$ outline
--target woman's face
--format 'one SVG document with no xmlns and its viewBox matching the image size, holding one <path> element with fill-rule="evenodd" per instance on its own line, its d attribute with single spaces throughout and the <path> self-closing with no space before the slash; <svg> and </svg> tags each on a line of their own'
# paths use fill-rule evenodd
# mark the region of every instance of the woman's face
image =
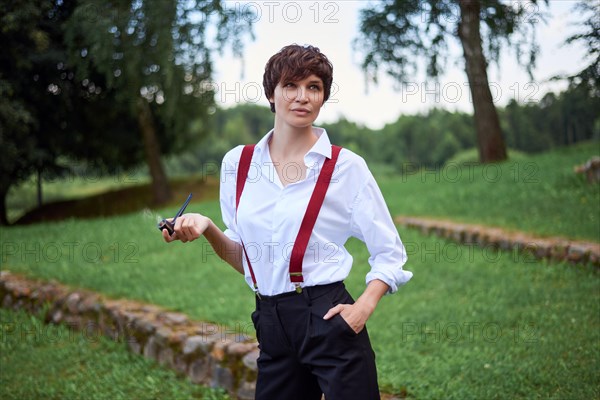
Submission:
<svg viewBox="0 0 600 400">
<path fill-rule="evenodd" d="M 324 89 L 322 80 L 317 76 L 313 74 L 299 81 L 280 81 L 276 87 L 273 96 L 268 100 L 275 104 L 276 119 L 281 120 L 292 127 L 299 128 L 311 126 L 318 116 L 323 103 L 324 95 Z"/>
</svg>

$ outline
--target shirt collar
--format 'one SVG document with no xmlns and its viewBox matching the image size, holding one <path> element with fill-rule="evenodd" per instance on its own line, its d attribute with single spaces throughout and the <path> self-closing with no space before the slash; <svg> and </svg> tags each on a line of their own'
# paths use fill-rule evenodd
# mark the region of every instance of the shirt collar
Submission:
<svg viewBox="0 0 600 400">
<path fill-rule="evenodd" d="M 318 138 L 317 142 L 313 146 L 307 153 L 304 158 L 305 163 L 309 165 L 313 164 L 319 158 L 314 156 L 322 155 L 327 158 L 331 158 L 332 156 L 331 143 L 325 128 L 313 127 L 313 132 Z M 275 130 L 272 129 L 256 144 L 255 148 L 260 154 L 261 160 L 268 150 L 268 143 Z"/>
</svg>

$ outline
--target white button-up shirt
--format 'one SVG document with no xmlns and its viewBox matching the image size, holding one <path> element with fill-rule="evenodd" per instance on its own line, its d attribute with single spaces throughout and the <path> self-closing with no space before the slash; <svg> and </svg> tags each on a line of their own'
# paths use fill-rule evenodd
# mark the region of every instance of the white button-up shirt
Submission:
<svg viewBox="0 0 600 400">
<path fill-rule="evenodd" d="M 220 201 L 223 220 L 226 226 L 225 235 L 238 243 L 243 241 L 255 275 L 259 292 L 264 295 L 274 295 L 295 290 L 295 285 L 290 282 L 289 271 L 290 255 L 309 201 L 326 157 L 331 157 L 331 143 L 325 130 L 321 128 L 312 128 L 318 140 L 305 156 L 306 177 L 302 180 L 283 186 L 270 156 L 268 143 L 273 131 L 264 136 L 256 145 L 236 217 L 236 194 L 237 170 L 243 146 L 238 146 L 228 152 L 224 157 L 221 169 Z M 369 261 L 371 268 L 365 279 L 367 283 L 374 279 L 379 279 L 389 285 L 391 294 L 412 278 L 412 273 L 402 268 L 407 259 L 406 252 L 379 188 L 363 158 L 347 149 L 343 149 L 340 154 L 325 198 L 309 240 L 303 262 L 303 286 L 321 285 L 345 280 L 351 270 L 353 258 L 344 245 L 351 235 L 365 242 L 370 254 Z M 283 167 L 283 173 L 292 179 L 301 175 L 300 165 L 289 164 Z M 246 280 L 250 287 L 254 287 L 245 257 L 243 263 Z"/>
</svg>

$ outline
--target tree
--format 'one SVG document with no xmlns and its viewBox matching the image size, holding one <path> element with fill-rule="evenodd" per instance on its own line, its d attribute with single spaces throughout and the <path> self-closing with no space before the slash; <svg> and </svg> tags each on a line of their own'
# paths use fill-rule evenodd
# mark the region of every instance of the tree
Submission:
<svg viewBox="0 0 600 400">
<path fill-rule="evenodd" d="M 590 60 L 589 64 L 579 72 L 567 78 L 572 86 L 583 86 L 588 87 L 591 97 L 600 98 L 600 2 L 594 1 L 582 1 L 577 3 L 574 9 L 584 16 L 587 14 L 586 20 L 580 24 L 584 29 L 584 31 L 571 36 L 566 40 L 566 44 L 571 44 L 577 42 L 582 43 L 587 49 L 586 58 Z"/>
<path fill-rule="evenodd" d="M 7 225 L 6 196 L 12 185 L 29 177 L 36 165 L 41 166 L 49 157 L 40 149 L 38 137 L 33 137 L 32 133 L 38 128 L 39 122 L 33 109 L 29 106 L 27 86 L 35 86 L 36 82 L 27 81 L 18 71 L 30 70 L 35 62 L 32 58 L 49 47 L 48 35 L 39 24 L 39 17 L 47 8 L 40 4 L 17 2 L 3 2 L 0 20 L 0 40 L 3 44 L 3 50 L 0 54 L 0 138 L 3 150 L 3 156 L 0 160 L 0 225 Z"/>
<path fill-rule="evenodd" d="M 495 0 L 427 0 L 417 1 L 389 0 L 374 3 L 361 11 L 360 37 L 355 41 L 355 46 L 365 53 L 363 69 L 374 77 L 379 67 L 385 65 L 388 74 L 400 82 L 417 69 L 417 56 L 427 59 L 426 71 L 429 76 L 437 77 L 443 69 L 448 55 L 447 41 L 451 38 L 458 38 L 462 46 L 466 72 L 472 97 L 480 162 L 496 162 L 507 158 L 506 147 L 500 126 L 498 115 L 491 96 L 487 74 L 488 59 L 498 60 L 501 48 L 505 43 L 515 45 L 519 62 L 526 67 L 530 75 L 535 62 L 537 49 L 534 26 L 541 14 L 537 12 L 538 0 L 524 3 Z M 484 44 L 488 53 L 484 54 Z M 523 61 L 523 54 L 528 55 Z"/>
<path fill-rule="evenodd" d="M 127 111 L 130 117 L 137 122 L 137 129 L 128 133 L 128 137 L 141 137 L 145 158 L 152 180 L 152 190 L 155 203 L 163 203 L 170 198 L 170 191 L 160 155 L 171 153 L 185 148 L 206 133 L 207 129 L 194 130 L 191 123 L 192 119 L 207 119 L 208 109 L 214 105 L 213 92 L 209 83 L 212 76 L 211 52 L 222 49 L 225 44 L 231 43 L 234 53 L 240 55 L 243 34 L 249 31 L 251 18 L 247 14 L 227 12 L 219 0 L 200 1 L 174 0 L 89 0 L 78 5 L 67 25 L 67 43 L 79 76 L 82 80 L 97 71 L 104 79 L 108 88 L 117 93 L 115 106 Z M 214 25 L 214 37 L 209 33 Z"/>
<path fill-rule="evenodd" d="M 126 132 L 131 131 L 131 124 L 120 108 L 114 107 L 115 92 L 107 89 L 102 76 L 93 73 L 83 81 L 77 81 L 73 68 L 69 65 L 67 53 L 64 43 L 64 27 L 77 5 L 73 2 L 38 0 L 21 0 L 1 3 L 2 11 L 0 19 L 0 41 L 3 45 L 3 50 L 0 54 L 0 137 L 3 148 L 3 156 L 0 160 L 0 224 L 7 225 L 6 196 L 11 187 L 35 174 L 38 181 L 38 203 L 42 204 L 41 180 L 67 173 L 72 162 L 86 161 L 91 168 L 106 169 L 125 168 L 135 165 L 135 160 L 139 160 L 136 150 L 136 144 L 121 140 Z M 111 144 L 119 141 L 118 152 Z"/>
</svg>

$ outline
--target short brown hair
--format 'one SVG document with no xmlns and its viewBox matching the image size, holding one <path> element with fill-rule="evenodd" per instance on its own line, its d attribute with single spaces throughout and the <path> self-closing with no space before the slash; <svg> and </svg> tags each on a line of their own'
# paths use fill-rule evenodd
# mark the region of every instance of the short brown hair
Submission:
<svg viewBox="0 0 600 400">
<path fill-rule="evenodd" d="M 263 86 L 267 99 L 273 96 L 275 88 L 279 82 L 286 81 L 294 81 L 301 80 L 312 74 L 316 75 L 323 81 L 324 89 L 324 103 L 329 98 L 333 77 L 333 67 L 331 63 L 323 53 L 316 47 L 310 45 L 302 46 L 296 44 L 292 44 L 284 47 L 270 58 L 265 67 L 265 71 L 263 77 Z M 275 104 L 270 102 L 271 111 L 275 112 Z"/>
</svg>

